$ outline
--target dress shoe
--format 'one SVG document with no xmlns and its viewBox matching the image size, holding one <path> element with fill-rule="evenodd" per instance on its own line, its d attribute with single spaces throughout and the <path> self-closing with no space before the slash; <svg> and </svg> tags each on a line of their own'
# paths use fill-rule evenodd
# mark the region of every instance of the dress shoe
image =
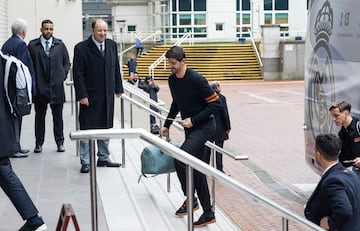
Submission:
<svg viewBox="0 0 360 231">
<path fill-rule="evenodd" d="M 34 153 L 41 153 L 42 151 L 42 146 L 40 145 L 36 145 L 34 151 Z"/>
<path fill-rule="evenodd" d="M 18 152 L 24 154 L 31 152 L 29 151 L 31 150 L 26 149 L 22 149 Z"/>
<path fill-rule="evenodd" d="M 16 153 L 9 157 L 16 158 L 23 158 L 28 157 L 29 154 L 25 153 L 21 153 L 20 151 Z"/>
<path fill-rule="evenodd" d="M 58 145 L 57 150 L 57 152 L 64 152 L 65 150 L 64 146 L 65 145 L 62 144 Z"/>
<path fill-rule="evenodd" d="M 100 167 L 119 167 L 122 165 L 119 163 L 113 162 L 106 160 L 107 161 L 102 161 L 98 160 L 97 162 L 97 166 Z"/>
<path fill-rule="evenodd" d="M 89 173 L 90 169 L 89 165 L 87 164 L 83 164 L 80 170 L 80 173 Z"/>
</svg>

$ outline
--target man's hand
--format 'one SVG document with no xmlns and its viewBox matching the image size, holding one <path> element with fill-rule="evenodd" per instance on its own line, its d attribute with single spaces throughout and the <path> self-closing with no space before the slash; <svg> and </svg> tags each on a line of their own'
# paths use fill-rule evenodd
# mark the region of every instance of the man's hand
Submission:
<svg viewBox="0 0 360 231">
<path fill-rule="evenodd" d="M 358 167 L 356 168 L 360 168 L 360 157 L 356 157 L 354 160 L 354 162 L 353 166 Z"/>
<path fill-rule="evenodd" d="M 320 222 L 320 226 L 325 229 L 328 230 L 329 230 L 329 226 L 328 221 L 329 217 L 328 216 L 324 216 L 326 217 L 321 218 Z"/>
<path fill-rule="evenodd" d="M 89 106 L 89 103 L 88 98 L 83 98 L 79 100 L 80 104 L 87 106 Z"/>
<path fill-rule="evenodd" d="M 191 121 L 191 118 L 189 117 L 183 120 L 184 121 L 179 122 L 183 127 L 187 128 L 191 128 L 193 125 Z"/>
<path fill-rule="evenodd" d="M 168 137 L 169 135 L 169 129 L 165 127 L 162 127 L 160 130 L 160 135 L 163 137 Z"/>
<path fill-rule="evenodd" d="M 119 98 L 121 97 L 122 93 L 116 93 L 116 97 Z"/>
</svg>

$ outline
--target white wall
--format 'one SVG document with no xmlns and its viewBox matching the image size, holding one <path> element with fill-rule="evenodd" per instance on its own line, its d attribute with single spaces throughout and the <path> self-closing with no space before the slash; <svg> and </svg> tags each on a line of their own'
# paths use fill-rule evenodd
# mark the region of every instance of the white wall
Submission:
<svg viewBox="0 0 360 231">
<path fill-rule="evenodd" d="M 221 0 L 223 1 L 215 0 L 207 0 L 207 8 L 208 40 L 212 41 L 217 40 L 221 40 L 236 41 L 236 16 L 235 12 L 236 10 L 236 6 L 235 1 L 231 0 Z M 224 31 L 216 31 L 215 23 L 224 23 Z"/>
<path fill-rule="evenodd" d="M 10 25 L 16 18 L 21 17 L 28 21 L 28 31 L 25 40 L 27 42 L 35 38 L 40 36 L 41 21 L 48 18 L 54 22 L 54 36 L 63 40 L 68 49 L 71 61 L 73 56 L 73 46 L 82 40 L 82 1 L 80 0 L 8 0 L 8 36 L 11 35 Z"/>
<path fill-rule="evenodd" d="M 306 5 L 307 5 L 306 1 L 293 1 L 289 0 L 289 22 L 290 28 L 291 34 L 290 32 L 290 37 L 298 36 L 299 35 L 303 37 L 304 40 L 305 38 L 305 33 L 307 25 L 307 12 Z"/>
</svg>

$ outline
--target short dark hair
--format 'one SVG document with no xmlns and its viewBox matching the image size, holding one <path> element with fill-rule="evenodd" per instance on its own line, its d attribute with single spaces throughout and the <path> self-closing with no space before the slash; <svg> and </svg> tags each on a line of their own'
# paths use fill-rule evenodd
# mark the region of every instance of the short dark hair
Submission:
<svg viewBox="0 0 360 231">
<path fill-rule="evenodd" d="M 330 134 L 320 134 L 316 136 L 316 140 L 315 147 L 316 151 L 319 151 L 322 156 L 327 160 L 330 161 L 337 160 L 341 149 L 341 142 L 338 136 L 328 133 Z"/>
<path fill-rule="evenodd" d="M 45 23 L 46 24 L 53 24 L 53 23 L 50 19 L 46 19 L 41 22 L 41 27 L 43 27 Z"/>
<path fill-rule="evenodd" d="M 178 46 L 174 46 L 172 47 L 166 52 L 165 57 L 168 58 L 174 58 L 178 61 L 180 61 L 184 58 L 186 58 L 185 52 L 184 51 L 182 47 Z"/>
<path fill-rule="evenodd" d="M 345 101 L 339 100 L 336 101 L 330 106 L 329 111 L 333 110 L 334 109 L 338 108 L 340 112 L 347 111 L 351 112 L 351 104 Z"/>
</svg>

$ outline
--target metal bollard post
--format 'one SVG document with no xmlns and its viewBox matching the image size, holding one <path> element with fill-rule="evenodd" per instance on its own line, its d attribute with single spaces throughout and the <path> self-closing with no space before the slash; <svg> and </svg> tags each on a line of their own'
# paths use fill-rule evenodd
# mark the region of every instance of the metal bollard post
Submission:
<svg viewBox="0 0 360 231">
<path fill-rule="evenodd" d="M 186 164 L 186 169 L 187 187 L 187 203 L 188 221 L 188 230 L 190 231 L 194 230 L 193 223 L 193 199 L 194 195 L 193 182 L 193 169 L 191 166 L 187 165 Z"/>
<path fill-rule="evenodd" d="M 90 161 L 90 183 L 91 203 L 91 210 L 92 226 L 92 230 L 94 231 L 98 231 L 98 222 L 97 203 L 97 193 L 96 184 L 97 186 L 96 179 L 96 169 L 95 154 L 96 156 L 95 149 L 95 141 L 97 140 L 92 139 L 90 140 L 89 141 Z"/>
</svg>

